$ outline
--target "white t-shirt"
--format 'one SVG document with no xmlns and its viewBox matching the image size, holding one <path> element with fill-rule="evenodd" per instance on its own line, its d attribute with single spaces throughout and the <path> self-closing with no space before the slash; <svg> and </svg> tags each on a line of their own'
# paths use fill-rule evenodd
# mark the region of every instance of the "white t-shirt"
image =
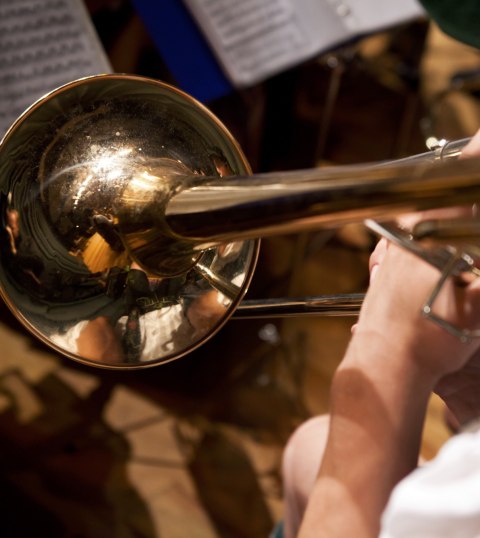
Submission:
<svg viewBox="0 0 480 538">
<path fill-rule="evenodd" d="M 444 445 L 435 459 L 416 470 L 397 485 L 391 496 L 382 518 L 381 538 L 480 538 L 480 431 L 473 433 L 462 433 L 453 437 Z"/>
</svg>

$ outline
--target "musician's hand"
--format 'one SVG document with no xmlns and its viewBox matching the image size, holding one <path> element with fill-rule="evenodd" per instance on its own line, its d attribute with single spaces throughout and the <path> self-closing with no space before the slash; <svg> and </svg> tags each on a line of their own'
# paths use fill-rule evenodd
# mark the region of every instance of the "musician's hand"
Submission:
<svg viewBox="0 0 480 538">
<path fill-rule="evenodd" d="M 480 415 L 480 350 L 474 351 L 472 357 L 468 359 L 469 350 L 460 344 L 461 358 L 453 348 L 451 359 L 447 356 L 442 358 L 447 367 L 457 369 L 440 378 L 434 390 L 444 401 L 452 414 L 450 419 L 457 423 L 451 426 L 458 426 L 464 424 Z M 372 254 L 370 260 L 370 276 L 372 284 L 390 246 L 386 240 L 382 239 Z M 466 363 L 462 364 L 464 351 L 468 353 Z M 448 348 L 439 351 L 441 355 Z M 398 316 L 403 314 L 398 310 Z M 472 345 L 478 345 L 475 341 Z M 479 284 L 475 284 L 476 289 Z M 479 317 L 480 324 L 480 312 Z"/>
<path fill-rule="evenodd" d="M 423 307 L 440 276 L 439 271 L 414 255 L 382 239 L 372 255 L 370 263 L 372 280 L 358 322 L 354 337 L 359 333 L 367 334 L 372 346 L 377 342 L 389 343 L 393 354 L 400 355 L 417 364 L 421 371 L 437 380 L 462 368 L 480 345 L 480 341 L 474 340 L 468 343 L 462 343 L 459 339 L 442 328 L 422 314 Z M 459 287 L 451 280 L 447 280 L 434 303 L 434 312 L 454 325 L 472 329 L 480 326 L 480 283 L 478 279 L 467 286 Z"/>
</svg>

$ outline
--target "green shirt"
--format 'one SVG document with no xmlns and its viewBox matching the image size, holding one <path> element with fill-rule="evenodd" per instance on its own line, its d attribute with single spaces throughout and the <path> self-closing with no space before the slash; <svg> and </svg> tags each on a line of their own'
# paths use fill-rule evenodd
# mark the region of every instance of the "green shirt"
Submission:
<svg viewBox="0 0 480 538">
<path fill-rule="evenodd" d="M 421 3 L 432 18 L 445 33 L 462 42 L 480 49 L 480 0 L 420 0 Z"/>
</svg>

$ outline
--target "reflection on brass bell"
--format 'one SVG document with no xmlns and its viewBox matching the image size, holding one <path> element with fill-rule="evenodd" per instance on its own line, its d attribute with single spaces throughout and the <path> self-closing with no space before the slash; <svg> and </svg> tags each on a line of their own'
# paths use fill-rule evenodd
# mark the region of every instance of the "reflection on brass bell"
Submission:
<svg viewBox="0 0 480 538">
<path fill-rule="evenodd" d="M 249 167 L 239 147 L 220 122 L 190 97 L 158 82 L 129 76 L 99 76 L 78 81 L 51 93 L 30 108 L 8 132 L 0 148 L 0 198 L 2 221 L 2 254 L 0 272 L 2 295 L 15 314 L 36 336 L 65 355 L 85 363 L 113 368 L 150 366 L 182 356 L 210 337 L 224 324 L 247 289 L 257 257 L 258 241 L 246 240 L 199 251 L 193 242 L 178 240 L 164 221 L 164 206 L 171 196 L 199 176 L 219 176 L 227 169 L 229 174 L 249 174 Z"/>
<path fill-rule="evenodd" d="M 385 220 L 398 213 L 476 202 L 480 196 L 477 159 L 454 161 L 467 140 L 451 142 L 424 154 L 390 162 L 254 175 L 237 143 L 217 118 L 190 96 L 158 81 L 127 75 L 103 75 L 77 80 L 50 93 L 29 108 L 10 128 L 0 146 L 0 203 L 1 229 L 0 292 L 7 305 L 32 333 L 59 352 L 82 363 L 109 368 L 139 368 L 163 363 L 187 354 L 216 333 L 238 308 L 243 317 L 320 312 L 338 315 L 358 313 L 362 295 L 269 301 L 240 305 L 250 282 L 258 255 L 259 237 L 376 218 Z M 428 252 L 389 228 L 373 223 L 372 228 L 435 264 L 443 264 L 444 256 Z"/>
</svg>

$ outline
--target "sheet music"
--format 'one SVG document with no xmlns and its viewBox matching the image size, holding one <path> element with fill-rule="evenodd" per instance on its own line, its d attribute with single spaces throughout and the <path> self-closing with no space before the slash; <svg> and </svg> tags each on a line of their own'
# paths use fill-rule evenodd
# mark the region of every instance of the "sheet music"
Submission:
<svg viewBox="0 0 480 538">
<path fill-rule="evenodd" d="M 381 30 L 420 16 L 424 15 L 424 10 L 416 0 L 404 0 L 400 1 L 394 0 L 329 0 L 333 8 L 342 18 L 344 23 L 350 30 L 359 34 L 373 32 Z"/>
<path fill-rule="evenodd" d="M 111 68 L 82 0 L 0 0 L 0 139 L 16 118 L 30 105 L 45 94 L 63 84 L 84 76 L 101 73 L 111 72 Z"/>
<path fill-rule="evenodd" d="M 423 10 L 416 0 L 240 0 L 184 0 L 234 86 L 246 87 L 330 49 L 359 35 L 388 27 L 422 15 Z"/>
</svg>

